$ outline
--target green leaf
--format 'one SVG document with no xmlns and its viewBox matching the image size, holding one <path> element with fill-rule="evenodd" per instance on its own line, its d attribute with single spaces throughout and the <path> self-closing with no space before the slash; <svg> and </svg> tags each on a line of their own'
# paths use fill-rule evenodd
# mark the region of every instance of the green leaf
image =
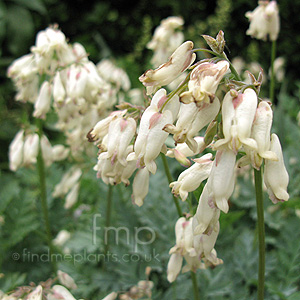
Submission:
<svg viewBox="0 0 300 300">
<path fill-rule="evenodd" d="M 2 246 L 5 247 L 11 247 L 15 245 L 21 241 L 33 231 L 37 229 L 40 225 L 37 214 L 34 198 L 32 192 L 28 191 L 20 193 L 13 199 L 7 207 L 6 212 L 5 222 L 3 228 L 3 234 L 4 240 Z"/>
<path fill-rule="evenodd" d="M 3 2 L 0 2 L 0 45 L 5 37 L 6 31 L 6 15 L 7 11 L 6 7 Z"/>
<path fill-rule="evenodd" d="M 16 56 L 18 56 L 28 51 L 28 47 L 30 46 L 30 42 L 34 34 L 34 26 L 31 14 L 28 10 L 16 5 L 12 5 L 7 8 L 7 36 L 9 37 L 7 41 L 9 50 Z"/>
<path fill-rule="evenodd" d="M 288 297 L 287 300 L 299 300 L 300 298 L 300 292 L 297 292 L 293 294 Z"/>
<path fill-rule="evenodd" d="M 4 174 L 3 174 L 1 182 L 0 201 L 0 214 L 4 212 L 7 206 L 16 195 L 18 195 L 20 191 L 20 189 L 16 180 L 13 180 L 13 176 L 4 176 Z"/>
<path fill-rule="evenodd" d="M 35 11 L 43 15 L 45 15 L 47 12 L 46 8 L 43 3 L 42 1 L 38 0 L 29 0 L 31 1 L 25 0 L 13 0 L 13 2 L 30 10 Z"/>
<path fill-rule="evenodd" d="M 24 284 L 26 278 L 26 274 L 22 274 L 18 272 L 14 272 L 16 273 L 10 273 L 6 275 L 2 278 L 0 280 L 0 290 L 1 290 L 5 293 L 9 292 L 16 288 L 16 287 L 21 285 Z"/>
</svg>

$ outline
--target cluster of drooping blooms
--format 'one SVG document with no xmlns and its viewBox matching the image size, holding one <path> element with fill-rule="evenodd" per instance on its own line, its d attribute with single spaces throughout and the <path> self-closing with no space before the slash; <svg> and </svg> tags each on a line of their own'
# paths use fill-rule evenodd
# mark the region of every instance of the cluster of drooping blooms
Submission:
<svg viewBox="0 0 300 300">
<path fill-rule="evenodd" d="M 141 206 L 148 192 L 149 175 L 156 173 L 157 167 L 155 161 L 161 151 L 189 168 L 182 172 L 177 180 L 171 183 L 172 193 L 184 201 L 188 198 L 188 193 L 197 190 L 203 181 L 208 180 L 204 184 L 195 215 L 180 218 L 176 225 L 176 246 L 170 250 L 171 256 L 168 267 L 168 281 L 174 281 L 181 269 L 183 256 L 187 263 L 183 271 L 217 265 L 222 262 L 217 256 L 214 246 L 219 232 L 219 219 L 221 211 L 225 213 L 229 211 L 229 199 L 234 191 L 236 170 L 239 166 L 250 165 L 259 170 L 264 162 L 264 181 L 271 199 L 274 203 L 288 200 L 289 196 L 287 192 L 288 176 L 284 165 L 281 147 L 277 135 L 271 134 L 272 118 L 272 110 L 269 102 L 258 99 L 262 78 L 262 72 L 257 78 L 249 72 L 251 83 L 247 84 L 234 77 L 235 73 L 229 74 L 230 63 L 224 52 L 225 41 L 223 32 L 220 31 L 216 39 L 205 35 L 206 40 L 217 57 L 198 62 L 191 66 L 195 59 L 192 41 L 188 41 L 179 46 L 170 57 L 168 61 L 156 69 L 146 71 L 139 79 L 147 89 L 147 95 L 153 95 L 149 106 L 143 110 L 133 105 L 127 104 L 128 110 L 116 111 L 96 125 L 88 134 L 89 140 L 98 142 L 100 153 L 96 170 L 105 183 L 116 184 L 122 182 L 128 184 L 129 177 L 138 168 L 133 183 L 133 202 Z M 189 73 L 185 80 L 173 91 L 168 94 L 162 86 L 167 85 L 188 69 Z M 221 93 L 217 94 L 219 86 L 224 77 L 228 91 L 224 97 Z M 169 133 L 173 136 L 175 147 L 167 150 L 165 143 Z M 209 146 L 216 154 L 207 153 L 195 159 L 189 159 L 201 154 Z M 207 127 L 204 137 L 199 136 L 201 130 Z M 121 141 L 124 141 L 122 147 L 124 152 L 120 153 Z M 139 128 L 135 135 L 135 127 Z M 223 100 L 219 100 L 221 95 Z"/>
<path fill-rule="evenodd" d="M 164 63 L 175 50 L 178 47 L 183 43 L 184 37 L 183 33 L 179 30 L 182 26 L 184 24 L 184 20 L 180 17 L 171 16 L 161 21 L 160 25 L 155 29 L 154 34 L 151 41 L 147 44 L 147 48 L 153 50 L 154 52 L 153 56 L 151 60 L 151 64 L 155 67 Z"/>
<path fill-rule="evenodd" d="M 41 283 L 36 287 L 33 282 L 30 286 L 22 286 L 18 287 L 12 292 L 8 294 L 3 293 L 0 289 L 0 300 L 20 300 L 24 299 L 29 300 L 41 300 L 45 299 L 50 300 L 76 300 L 69 290 L 74 290 L 78 288 L 73 278 L 68 274 L 58 269 L 57 274 L 57 278 L 53 279 L 49 279 L 46 281 Z M 124 300 L 130 300 L 134 299 L 138 300 L 147 299 L 151 300 L 152 294 L 152 290 L 154 283 L 148 279 L 151 271 L 151 267 L 146 267 L 146 280 L 140 280 L 137 284 L 133 286 L 126 292 L 112 292 L 103 298 L 102 300 L 113 300 L 117 299 Z M 61 284 L 55 284 L 57 280 Z"/>
<path fill-rule="evenodd" d="M 261 40 L 267 40 L 268 35 L 271 41 L 275 41 L 278 37 L 280 26 L 279 12 L 277 2 L 273 0 L 272 1 L 266 0 L 261 0 L 257 2 L 259 3 L 258 7 L 254 11 L 245 13 L 250 22 L 250 26 L 246 33 L 246 34 Z"/>
<path fill-rule="evenodd" d="M 100 117 L 104 117 L 117 101 L 122 100 L 119 96 L 120 91 L 129 91 L 130 83 L 128 77 L 124 71 L 116 67 L 107 60 L 100 62 L 97 66 L 88 59 L 87 54 L 83 46 L 77 42 L 73 45 L 68 43 L 64 34 L 54 26 L 38 33 L 35 44 L 31 49 L 31 53 L 15 60 L 8 70 L 8 75 L 14 82 L 17 89 L 16 100 L 34 103 L 33 117 L 45 119 L 47 114 L 53 107 L 58 117 L 57 128 L 64 132 L 73 158 L 80 159 L 83 153 L 93 152 L 89 144 L 81 142 L 89 129 Z"/>
<path fill-rule="evenodd" d="M 76 202 L 78 197 L 79 190 L 80 184 L 80 180 L 82 173 L 81 169 L 79 167 L 73 166 L 64 174 L 61 180 L 55 187 L 53 193 L 52 192 L 53 197 L 62 197 L 66 196 L 65 199 L 65 203 L 64 207 L 67 209 L 71 208 Z"/>
<path fill-rule="evenodd" d="M 186 217 L 182 217 L 177 220 L 175 227 L 176 241 L 176 245 L 170 249 L 171 256 L 167 267 L 168 279 L 169 282 L 174 282 L 181 270 L 181 267 L 183 273 L 190 271 L 196 272 L 197 269 L 204 269 L 210 266 L 214 266 L 224 263 L 221 259 L 217 258 L 217 254 L 214 247 L 219 231 L 219 223 L 216 219 L 216 224 L 209 234 L 199 234 L 194 236 L 194 217 L 187 219 Z M 182 269 L 183 257 L 187 264 Z"/>
<path fill-rule="evenodd" d="M 62 160 L 68 156 L 80 163 L 85 155 L 94 156 L 94 150 L 89 143 L 83 143 L 87 131 L 101 118 L 107 116 L 117 102 L 123 101 L 124 95 L 130 88 L 130 82 L 126 73 L 108 60 L 103 60 L 96 65 L 90 61 L 84 48 L 80 43 L 68 44 L 65 35 L 55 25 L 37 34 L 36 41 L 30 53 L 14 61 L 8 70 L 8 76 L 14 81 L 17 91 L 16 100 L 34 104 L 33 117 L 45 119 L 48 112 L 53 111 L 57 114 L 56 127 L 63 132 L 66 138 L 67 149 L 60 145 L 52 147 L 45 135 L 41 139 L 41 149 L 46 166 L 50 166 L 53 161 Z M 39 149 L 39 139 L 38 134 L 26 134 L 20 130 L 10 146 L 9 158 L 11 170 L 15 171 L 22 166 L 27 166 L 35 162 Z M 67 195 L 65 207 L 70 208 L 77 200 L 79 189 L 79 180 L 81 173 L 80 169 L 68 171 L 54 190 L 53 196 L 60 197 Z"/>
<path fill-rule="evenodd" d="M 9 150 L 9 166 L 12 171 L 15 171 L 21 167 L 27 167 L 37 162 L 37 158 L 39 151 L 39 146 L 41 146 L 43 158 L 46 166 L 50 166 L 54 161 L 59 161 L 65 159 L 69 153 L 69 149 L 64 147 L 63 145 L 58 145 L 52 146 L 47 137 L 43 135 L 40 142 L 39 135 L 36 133 L 26 133 L 22 128 L 16 135 L 10 145 Z"/>
<path fill-rule="evenodd" d="M 113 112 L 106 118 L 98 122 L 88 134 L 88 141 L 97 142 L 99 150 L 98 162 L 95 168 L 98 176 L 107 184 L 118 184 L 122 182 L 129 185 L 129 178 L 137 168 L 139 169 L 136 173 L 133 183 L 133 201 L 139 206 L 143 204 L 143 201 L 148 191 L 149 177 L 150 173 L 155 174 L 156 170 L 156 165 L 155 160 L 165 146 L 165 142 L 169 134 L 168 132 L 162 129 L 176 120 L 180 105 L 179 98 L 177 94 L 167 103 L 167 93 L 165 89 L 158 89 L 162 85 L 168 84 L 189 67 L 196 57 L 192 52 L 193 42 L 186 42 L 181 45 L 173 54 L 168 62 L 156 70 L 149 70 L 139 78 L 148 85 L 152 91 L 156 91 L 149 106 L 145 109 L 140 120 L 137 137 L 136 134 L 136 121 L 139 120 L 140 113 L 143 109 L 137 106 L 128 104 L 128 109 Z M 135 135 L 136 137 L 134 144 L 133 143 Z"/>
<path fill-rule="evenodd" d="M 12 293 L 6 294 L 1 295 L 1 290 L 0 293 L 0 300 L 20 300 L 24 299 L 31 300 L 40 300 L 44 299 L 51 300 L 76 300 L 69 290 L 70 289 L 76 289 L 77 287 L 76 283 L 74 282 L 73 278 L 66 273 L 58 270 L 58 275 L 56 279 L 49 279 L 45 282 L 41 282 L 37 287 L 33 283 L 29 286 L 21 286 L 16 288 Z M 60 284 L 54 284 L 58 280 Z"/>
</svg>

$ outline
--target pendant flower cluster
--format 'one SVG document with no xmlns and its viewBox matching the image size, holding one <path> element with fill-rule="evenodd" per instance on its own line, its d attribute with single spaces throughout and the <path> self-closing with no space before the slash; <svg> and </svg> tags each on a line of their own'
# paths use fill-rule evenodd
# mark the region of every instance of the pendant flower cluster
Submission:
<svg viewBox="0 0 300 300">
<path fill-rule="evenodd" d="M 63 160 L 67 158 L 77 164 L 83 162 L 83 155 L 94 156 L 94 148 L 88 143 L 83 143 L 87 132 L 100 118 L 104 118 L 112 111 L 112 107 L 123 100 L 126 94 L 130 89 L 130 81 L 125 71 L 117 67 L 110 60 L 102 60 L 96 65 L 88 59 L 86 51 L 80 43 L 70 44 L 64 34 L 55 25 L 37 33 L 35 45 L 31 47 L 30 53 L 19 58 L 10 65 L 7 74 L 13 81 L 17 91 L 16 100 L 26 103 L 30 103 L 34 105 L 33 116 L 38 119 L 46 120 L 48 115 L 55 113 L 57 120 L 56 124 L 51 124 L 64 134 L 66 147 L 62 145 L 52 145 L 44 134 L 40 139 L 37 133 L 37 129 L 25 124 L 23 129 L 17 133 L 10 146 L 9 152 L 10 170 L 15 171 L 21 167 L 28 167 L 36 163 L 40 144 L 44 163 L 48 167 L 55 161 Z M 54 188 L 53 197 L 66 197 L 65 208 L 70 208 L 77 200 L 79 189 L 79 180 L 81 175 L 80 167 L 67 170 L 60 183 Z M 125 164 L 125 151 L 122 147 L 124 143 L 123 139 L 113 142 L 111 138 L 109 144 L 109 155 L 117 158 L 119 162 Z M 126 134 L 134 125 L 129 120 L 130 126 L 121 123 L 121 128 L 126 127 Z M 112 153 L 115 142 L 119 142 L 118 154 Z M 111 131 L 118 127 L 116 123 Z M 73 177 L 74 172 L 80 175 Z"/>
<path fill-rule="evenodd" d="M 190 193 L 203 186 L 195 215 L 185 215 L 179 218 L 175 226 L 176 244 L 170 251 L 171 256 L 168 266 L 168 281 L 173 282 L 180 273 L 184 257 L 186 264 L 181 271 L 201 269 L 222 263 L 214 249 L 220 226 L 219 219 L 221 212 L 229 213 L 229 199 L 234 191 L 237 169 L 241 166 L 250 165 L 259 171 L 264 163 L 264 180 L 270 199 L 275 203 L 288 200 L 287 186 L 289 178 L 285 168 L 280 143 L 276 134 L 271 134 L 273 114 L 269 101 L 261 101 L 258 97 L 262 80 L 261 72 L 257 79 L 250 73 L 250 84 L 239 81 L 235 72 L 229 72 L 233 68 L 224 52 L 225 41 L 223 31 L 215 38 L 204 36 L 216 57 L 195 63 L 195 51 L 191 41 L 185 42 L 175 50 L 167 62 L 155 69 L 146 71 L 139 79 L 146 88 L 148 95 L 154 94 L 148 106 L 144 108 L 127 103 L 120 106 L 125 110 L 114 111 L 109 117 L 98 122 L 88 135 L 89 140 L 97 143 L 99 150 L 98 163 L 95 169 L 104 182 L 111 184 L 123 182 L 128 186 L 130 177 L 135 172 L 132 197 L 134 203 L 141 206 L 149 190 L 149 176 L 156 173 L 157 167 L 155 160 L 161 152 L 188 168 L 179 175 L 178 179 L 170 184 L 174 196 L 186 201 Z M 181 76 L 184 71 L 188 72 L 185 80 L 174 90 L 168 94 L 162 86 L 167 85 Z M 165 143 L 170 134 L 174 139 L 174 147 L 168 148 Z M 225 82 L 226 93 L 219 88 L 222 82 Z M 204 137 L 199 134 L 206 127 Z"/>
<path fill-rule="evenodd" d="M 269 37 L 271 41 L 277 40 L 280 28 L 280 23 L 278 6 L 276 1 L 272 0 L 273 1 L 265 0 L 258 1 L 258 7 L 254 11 L 245 13 L 250 22 L 250 26 L 246 33 L 246 34 L 261 40 L 267 40 L 267 37 Z"/>
</svg>

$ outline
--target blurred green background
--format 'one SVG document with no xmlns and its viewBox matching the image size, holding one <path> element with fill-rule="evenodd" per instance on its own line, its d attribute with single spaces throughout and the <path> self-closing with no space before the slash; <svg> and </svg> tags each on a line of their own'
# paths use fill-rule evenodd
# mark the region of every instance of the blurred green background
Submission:
<svg viewBox="0 0 300 300">
<path fill-rule="evenodd" d="M 188 0 L 96 1 L 74 0 L 70 1 L 48 0 L 0 0 L 0 63 L 1 67 L 0 106 L 0 161 L 1 165 L 0 200 L 0 214 L 6 215 L 6 224 L 0 226 L 1 234 L 0 271 L 8 274 L 5 280 L 0 281 L 0 289 L 7 290 L 31 280 L 45 280 L 50 273 L 50 266 L 46 264 L 38 265 L 11 263 L 11 253 L 20 252 L 26 247 L 40 253 L 45 252 L 44 241 L 38 234 L 40 223 L 39 208 L 31 200 L 37 197 L 37 178 L 33 170 L 22 169 L 15 174 L 9 171 L 7 158 L 8 146 L 31 108 L 14 100 L 15 91 L 12 82 L 6 76 L 7 67 L 17 58 L 28 53 L 38 31 L 43 30 L 51 24 L 57 23 L 71 43 L 82 42 L 94 63 L 105 57 L 111 58 L 128 73 L 133 87 L 142 87 L 137 77 L 149 68 L 152 51 L 146 49 L 146 45 L 162 19 L 171 16 L 182 16 L 185 22 L 183 31 L 187 40 L 192 40 L 197 48 L 205 46 L 201 34 L 208 34 L 214 36 L 222 29 L 225 33 L 228 58 L 240 56 L 248 62 L 259 61 L 267 75 L 269 66 L 271 43 L 253 39 L 245 34 L 249 24 L 244 13 L 257 7 L 257 1 L 251 0 Z M 267 286 L 267 300 L 289 299 L 296 300 L 300 298 L 289 296 L 299 292 L 300 278 L 300 233 L 299 219 L 295 215 L 295 209 L 299 209 L 300 171 L 299 167 L 300 155 L 299 147 L 300 131 L 295 119 L 299 111 L 300 82 L 299 77 L 300 55 L 299 51 L 300 39 L 300 1 L 286 0 L 278 2 L 280 8 L 281 28 L 277 45 L 277 55 L 286 58 L 286 74 L 283 84 L 276 84 L 276 101 L 281 103 L 275 110 L 274 131 L 280 135 L 290 176 L 290 201 L 274 209 L 271 203 L 266 203 L 267 259 L 267 275 L 270 280 Z M 204 299 L 252 299 L 256 283 L 257 256 L 255 230 L 255 202 L 251 180 L 242 179 L 239 183 L 239 192 L 233 199 L 230 213 L 221 217 L 221 230 L 216 249 L 226 264 L 213 270 L 199 272 L 200 289 Z M 114 195 L 115 208 L 113 219 L 116 225 L 132 227 L 148 225 L 155 229 L 159 237 L 154 246 L 161 254 L 161 265 L 153 263 L 152 279 L 156 285 L 154 299 L 170 299 L 176 295 L 178 299 L 190 299 L 188 295 L 191 285 L 188 275 L 181 275 L 171 289 L 166 279 L 165 268 L 169 257 L 168 251 L 174 242 L 175 209 L 169 207 L 170 193 L 160 165 L 159 172 L 150 185 L 152 192 L 141 209 L 131 205 L 130 192 L 122 186 L 116 189 Z M 51 199 L 51 190 L 48 191 L 51 209 L 56 213 L 51 216 L 54 234 L 65 227 L 75 234 L 67 247 L 76 253 L 85 248 L 92 253 L 98 249 L 86 236 L 91 220 L 91 215 L 105 209 L 99 191 L 106 193 L 107 187 L 96 178 L 94 170 L 90 170 L 85 176 L 81 185 L 80 204 L 89 204 L 93 208 L 77 223 L 71 212 L 64 210 L 61 202 Z M 63 265 L 63 267 L 80 283 L 76 296 L 98 299 L 107 292 L 130 286 L 143 276 L 146 264 L 111 264 L 100 272 L 98 264 Z M 53 187 L 63 173 L 62 164 L 51 166 L 48 172 L 48 184 Z M 171 171 L 175 179 L 182 169 L 178 166 L 174 166 Z M 129 251 L 125 246 L 121 250 L 115 245 L 113 252 Z M 149 254 L 152 250 L 145 247 L 144 252 Z"/>
</svg>

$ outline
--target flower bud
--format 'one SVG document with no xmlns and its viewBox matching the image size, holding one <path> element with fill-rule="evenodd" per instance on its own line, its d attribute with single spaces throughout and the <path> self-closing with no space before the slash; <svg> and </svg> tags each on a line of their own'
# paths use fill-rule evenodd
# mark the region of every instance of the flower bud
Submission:
<svg viewBox="0 0 300 300">
<path fill-rule="evenodd" d="M 215 226 L 215 225 L 218 220 L 220 215 L 220 211 L 215 205 L 212 198 L 209 197 L 208 185 L 207 183 L 204 187 L 200 197 L 196 213 L 193 219 L 193 229 L 194 235 L 203 234 L 210 234 Z"/>
<path fill-rule="evenodd" d="M 143 85 L 147 87 L 147 94 L 150 94 L 156 91 L 160 86 L 164 86 L 170 83 L 178 76 L 183 72 L 192 64 L 196 57 L 196 53 L 192 53 L 193 46 L 193 42 L 188 41 L 179 46 L 171 56 L 168 62 L 162 65 L 154 70 L 150 69 L 138 78 L 143 84 Z"/>
<path fill-rule="evenodd" d="M 211 49 L 215 52 L 219 54 L 222 54 L 224 50 L 225 45 L 224 32 L 220 30 L 216 38 L 216 39 L 208 35 L 202 35 L 202 36 L 205 40 Z"/>
<path fill-rule="evenodd" d="M 45 116 L 48 111 L 49 111 L 51 103 L 51 87 L 48 81 L 44 81 L 40 89 L 40 91 L 37 99 L 34 105 L 34 109 L 33 116 L 37 118 L 45 119 Z"/>
<path fill-rule="evenodd" d="M 107 296 L 102 299 L 103 300 L 115 300 L 117 298 L 118 294 L 115 292 L 113 292 L 107 295 Z"/>
<path fill-rule="evenodd" d="M 73 167 L 65 173 L 60 182 L 60 183 L 55 186 L 53 194 L 52 193 L 53 197 L 59 197 L 63 196 L 68 193 L 73 186 L 77 183 L 82 174 L 82 173 L 81 169 L 74 167 Z"/>
<path fill-rule="evenodd" d="M 227 213 L 229 209 L 228 200 L 232 193 L 234 189 L 234 185 L 235 181 L 234 171 L 236 156 L 234 152 L 230 150 L 225 150 L 221 151 L 219 150 L 216 155 L 216 156 L 212 170 L 207 182 L 209 195 L 213 200 L 216 206 L 221 210 L 226 213 Z"/>
<path fill-rule="evenodd" d="M 148 193 L 149 189 L 149 172 L 146 168 L 142 168 L 144 169 L 141 169 L 137 172 L 133 181 L 132 190 L 133 190 L 132 199 L 135 204 L 139 206 L 143 206 L 144 199 Z"/>
<path fill-rule="evenodd" d="M 188 198 L 188 193 L 193 191 L 197 189 L 200 185 L 202 181 L 206 179 L 209 176 L 213 162 L 211 160 L 212 154 L 206 154 L 199 159 L 195 159 L 195 164 L 181 173 L 179 176 L 177 181 L 170 183 L 170 187 L 172 188 L 172 193 L 176 196 L 180 195 L 183 202 Z"/>
<path fill-rule="evenodd" d="M 180 272 L 182 265 L 183 259 L 182 255 L 181 255 L 177 253 L 172 253 L 168 263 L 167 270 L 167 278 L 170 283 L 175 281 Z"/>
<path fill-rule="evenodd" d="M 60 285 L 54 285 L 51 290 L 51 293 L 48 294 L 47 299 L 50 300 L 55 300 L 59 299 L 64 300 L 76 300 L 70 292 L 64 287 Z"/>
<path fill-rule="evenodd" d="M 66 197 L 66 199 L 64 207 L 65 209 L 69 209 L 77 202 L 79 191 L 80 184 L 78 183 L 76 183 L 71 189 L 68 193 Z"/>
<path fill-rule="evenodd" d="M 9 147 L 9 166 L 10 170 L 15 171 L 22 165 L 23 159 L 24 139 L 24 130 L 20 130 L 16 135 L 11 143 Z"/>
<path fill-rule="evenodd" d="M 77 286 L 74 280 L 71 276 L 66 273 L 61 271 L 62 270 L 58 270 L 57 273 L 59 282 L 64 286 L 70 289 L 77 289 Z"/>
<path fill-rule="evenodd" d="M 273 114 L 272 110 L 270 106 L 265 100 L 259 103 L 257 110 L 255 118 L 253 123 L 251 136 L 257 143 L 257 151 L 250 151 L 250 155 L 253 167 L 259 169 L 262 163 L 262 158 L 273 160 L 277 160 L 277 157 L 275 153 L 271 151 L 269 151 L 270 147 L 270 132 L 272 124 Z"/>
<path fill-rule="evenodd" d="M 53 98 L 56 103 L 61 103 L 65 100 L 66 92 L 61 79 L 60 72 L 57 72 L 55 75 L 53 82 Z"/>
<path fill-rule="evenodd" d="M 286 170 L 284 163 L 282 151 L 279 139 L 276 134 L 272 134 L 271 141 L 270 151 L 274 152 L 278 156 L 278 161 L 266 160 L 265 161 L 264 177 L 264 181 L 267 187 L 269 196 L 273 203 L 277 203 L 279 201 L 286 201 L 289 199 L 289 195 L 287 192 L 287 188 L 289 180 L 289 176 Z"/>
<path fill-rule="evenodd" d="M 37 162 L 37 158 L 39 149 L 39 138 L 38 134 L 31 134 L 26 136 L 24 144 L 24 153 L 23 164 L 26 166 L 33 164 L 34 164 Z"/>
<path fill-rule="evenodd" d="M 70 232 L 69 232 L 66 230 L 61 230 L 53 240 L 53 244 L 56 246 L 63 246 L 67 241 L 68 240 L 69 240 L 71 236 Z"/>
</svg>

